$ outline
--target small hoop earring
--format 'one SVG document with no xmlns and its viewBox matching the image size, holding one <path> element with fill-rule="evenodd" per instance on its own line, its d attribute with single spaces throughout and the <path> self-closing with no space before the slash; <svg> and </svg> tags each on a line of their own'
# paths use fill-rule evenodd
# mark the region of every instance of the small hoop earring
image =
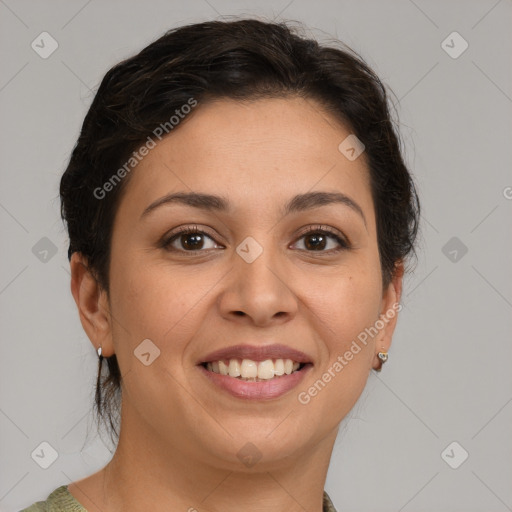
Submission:
<svg viewBox="0 0 512 512">
<path fill-rule="evenodd" d="M 97 350 L 98 355 L 101 359 L 102 355 L 102 351 L 101 344 L 100 346 Z"/>
</svg>

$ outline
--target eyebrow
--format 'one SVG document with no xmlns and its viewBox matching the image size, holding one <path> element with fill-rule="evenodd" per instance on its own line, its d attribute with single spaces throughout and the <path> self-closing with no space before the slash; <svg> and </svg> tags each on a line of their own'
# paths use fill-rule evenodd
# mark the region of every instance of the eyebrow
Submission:
<svg viewBox="0 0 512 512">
<path fill-rule="evenodd" d="M 337 192 L 336 193 L 330 192 L 316 191 L 297 195 L 287 202 L 281 212 L 283 216 L 331 204 L 342 204 L 349 207 L 359 215 L 366 225 L 366 219 L 362 209 L 355 201 L 345 194 Z M 158 199 L 152 203 L 145 209 L 141 215 L 141 219 L 156 209 L 164 205 L 175 203 L 184 205 L 208 211 L 215 211 L 224 212 L 231 211 L 231 205 L 227 198 L 220 196 L 195 192 L 180 192 L 166 195 Z"/>
</svg>

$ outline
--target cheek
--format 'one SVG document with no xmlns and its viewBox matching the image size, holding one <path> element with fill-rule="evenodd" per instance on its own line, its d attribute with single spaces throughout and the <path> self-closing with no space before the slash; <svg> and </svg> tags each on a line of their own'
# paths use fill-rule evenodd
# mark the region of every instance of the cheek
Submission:
<svg viewBox="0 0 512 512">
<path fill-rule="evenodd" d="M 173 411 L 191 409 L 200 415 L 200 410 L 195 411 L 195 401 L 191 405 L 188 394 L 184 394 L 180 382 L 184 382 L 186 374 L 190 369 L 183 362 L 188 343 L 193 340 L 204 316 L 201 303 L 219 279 L 205 275 L 194 280 L 193 275 L 156 265 L 140 264 L 112 274 L 112 292 L 113 334 L 115 350 L 122 375 L 127 399 L 140 414 L 155 423 L 161 422 L 168 431 L 181 428 L 179 423 L 169 428 Z M 167 406 L 162 407 L 163 400 Z"/>
<path fill-rule="evenodd" d="M 375 322 L 379 316 L 382 297 L 382 290 L 380 268 L 376 266 L 374 261 L 365 261 L 360 265 L 347 265 L 339 273 L 328 275 L 318 279 L 313 278 L 303 279 L 304 300 L 308 308 L 312 310 L 317 321 L 318 332 L 321 333 L 331 357 L 345 351 L 347 346 L 367 327 Z"/>
<path fill-rule="evenodd" d="M 308 308 L 312 310 L 315 324 L 314 328 L 321 354 L 321 362 L 316 371 L 316 379 L 309 388 L 301 389 L 305 394 L 301 395 L 299 402 L 305 404 L 333 426 L 347 414 L 359 397 L 367 381 L 374 355 L 374 341 L 367 333 L 379 317 L 382 295 L 380 268 L 373 265 L 367 270 L 360 269 L 350 272 L 347 267 L 346 272 L 330 279 L 328 284 L 321 293 L 309 294 Z"/>
<path fill-rule="evenodd" d="M 376 280 L 371 274 L 358 274 L 344 279 L 336 290 L 337 294 L 336 301 L 340 306 L 333 317 L 335 324 L 335 331 L 340 333 L 339 344 L 341 344 L 340 348 L 344 348 L 346 344 L 357 337 L 369 324 L 374 323 L 377 319 L 379 314 L 381 298 L 381 290 L 380 281 Z"/>
<path fill-rule="evenodd" d="M 150 339 L 160 350 L 160 362 L 181 359 L 185 346 L 198 328 L 201 318 L 201 300 L 205 300 L 221 276 L 216 272 L 203 272 L 199 278 L 197 271 L 183 269 L 179 271 L 168 265 L 150 265 L 141 263 L 112 274 L 112 310 L 115 317 L 114 326 L 118 335 L 114 337 L 120 346 L 115 346 L 120 358 L 124 354 L 128 369 L 131 364 L 128 358 L 143 340 Z"/>
</svg>

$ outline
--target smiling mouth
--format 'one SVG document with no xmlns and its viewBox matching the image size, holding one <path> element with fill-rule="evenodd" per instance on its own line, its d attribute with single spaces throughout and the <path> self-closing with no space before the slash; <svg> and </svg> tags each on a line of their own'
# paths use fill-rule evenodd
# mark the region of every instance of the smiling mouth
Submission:
<svg viewBox="0 0 512 512">
<path fill-rule="evenodd" d="M 231 358 L 231 359 L 206 362 L 202 363 L 203 367 L 210 372 L 247 382 L 255 382 L 268 381 L 272 380 L 301 371 L 304 367 L 310 365 L 310 363 L 301 363 L 288 359 L 269 359 L 262 361 L 256 361 L 249 359 L 245 359 Z"/>
</svg>

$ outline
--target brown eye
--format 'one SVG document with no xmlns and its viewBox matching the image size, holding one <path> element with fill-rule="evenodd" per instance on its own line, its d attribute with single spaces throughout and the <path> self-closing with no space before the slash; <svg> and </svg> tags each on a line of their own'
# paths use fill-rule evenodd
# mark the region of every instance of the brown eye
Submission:
<svg viewBox="0 0 512 512">
<path fill-rule="evenodd" d="M 348 249 L 349 245 L 347 241 L 329 228 L 327 227 L 323 227 L 321 228 L 313 228 L 302 234 L 299 240 L 304 239 L 303 245 L 305 250 L 309 252 L 319 252 L 330 253 L 339 251 L 344 249 Z"/>
<path fill-rule="evenodd" d="M 194 252 L 198 252 L 204 249 L 212 249 L 216 245 L 212 237 L 195 227 L 191 228 L 186 227 L 179 230 L 179 232 L 174 234 L 168 238 L 162 243 L 162 247 L 170 251 Z M 207 243 L 207 239 L 213 242 L 213 247 L 204 247 Z"/>
<path fill-rule="evenodd" d="M 305 245 L 307 249 L 314 250 L 320 250 L 325 249 L 328 241 L 328 237 L 321 233 L 312 233 L 314 234 L 309 234 L 305 236 Z"/>
<path fill-rule="evenodd" d="M 196 233 L 190 233 L 188 234 L 181 234 L 179 237 L 180 242 L 183 247 L 189 250 L 197 249 L 201 249 L 204 244 L 203 235 Z"/>
</svg>

